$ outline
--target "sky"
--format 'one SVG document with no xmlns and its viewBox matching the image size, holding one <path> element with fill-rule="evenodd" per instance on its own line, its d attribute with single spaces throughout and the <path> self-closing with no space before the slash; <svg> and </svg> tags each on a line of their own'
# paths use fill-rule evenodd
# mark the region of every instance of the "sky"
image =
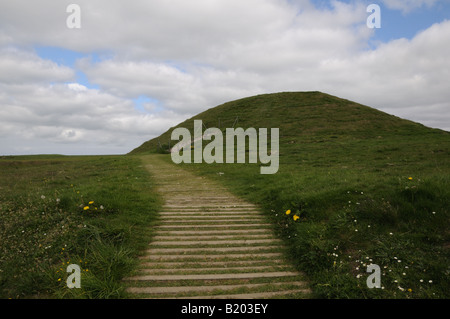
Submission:
<svg viewBox="0 0 450 319">
<path fill-rule="evenodd" d="M 0 155 L 51 154 L 79 155 L 124 154 L 195 114 L 229 101 L 259 94 L 292 91 L 319 91 L 367 105 L 388 113 L 432 127 L 450 131 L 450 0 L 372 0 L 368 1 L 306 0 L 94 0 L 0 0 Z M 369 4 L 378 4 L 380 9 L 380 28 L 369 28 L 367 22 L 373 12 L 366 12 Z M 79 11 L 67 10 L 70 4 L 78 4 Z"/>
</svg>

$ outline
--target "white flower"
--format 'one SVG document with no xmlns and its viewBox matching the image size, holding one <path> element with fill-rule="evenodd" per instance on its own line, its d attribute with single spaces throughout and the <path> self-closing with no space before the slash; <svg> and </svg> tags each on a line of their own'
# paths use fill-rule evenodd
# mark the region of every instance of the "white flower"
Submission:
<svg viewBox="0 0 450 319">
<path fill-rule="evenodd" d="M 41 195 L 41 199 L 45 199 L 46 197 L 43 195 Z"/>
<path fill-rule="evenodd" d="M 429 283 L 432 283 L 434 281 L 430 280 L 429 279 Z"/>
</svg>

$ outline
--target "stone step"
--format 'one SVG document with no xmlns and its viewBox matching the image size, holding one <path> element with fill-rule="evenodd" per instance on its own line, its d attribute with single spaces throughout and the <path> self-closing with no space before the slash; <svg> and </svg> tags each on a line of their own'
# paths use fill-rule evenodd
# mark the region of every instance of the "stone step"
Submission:
<svg viewBox="0 0 450 319">
<path fill-rule="evenodd" d="M 271 258 L 273 259 L 253 260 L 246 260 L 224 261 L 197 261 L 193 262 L 185 261 L 181 262 L 173 261 L 158 262 L 158 261 L 149 262 L 145 262 L 141 264 L 144 267 L 152 267 L 152 269 L 164 269 L 171 268 L 175 269 L 178 267 L 200 267 L 204 269 L 207 269 L 211 267 L 221 267 L 224 269 L 231 269 L 236 267 L 262 265 L 263 264 L 267 266 L 280 266 L 285 265 L 285 261 L 281 259 Z"/>
<path fill-rule="evenodd" d="M 212 272 L 210 271 L 219 272 L 228 272 L 226 271 L 232 272 L 239 271 L 243 272 L 248 271 L 254 272 L 256 270 L 263 271 L 286 270 L 291 269 L 291 266 L 281 265 L 273 265 L 271 266 L 256 266 L 234 267 L 209 267 L 205 268 L 201 267 L 195 268 L 145 268 L 139 269 L 139 272 L 150 274 L 161 274 L 177 272 L 193 273 L 202 272 Z"/>
<path fill-rule="evenodd" d="M 192 293 L 222 291 L 226 292 L 227 291 L 234 290 L 242 288 L 253 289 L 259 289 L 263 287 L 272 287 L 274 288 L 288 285 L 292 286 L 305 287 L 305 283 L 303 282 L 296 281 L 287 283 L 283 282 L 275 283 L 266 284 L 268 283 L 254 284 L 246 284 L 246 283 L 238 285 L 223 285 L 201 286 L 189 286 L 167 287 L 131 287 L 127 288 L 127 292 L 138 294 L 169 294 Z M 285 291 L 276 291 L 280 293 L 285 293 Z"/>
<path fill-rule="evenodd" d="M 153 242 L 162 241 L 178 241 L 201 240 L 228 240 L 232 241 L 237 240 L 247 240 L 264 239 L 268 239 L 277 240 L 277 238 L 270 234 L 261 234 L 257 233 L 252 235 L 243 233 L 242 234 L 228 235 L 213 234 L 209 233 L 205 234 L 200 234 L 196 233 L 189 236 L 182 236 L 178 234 L 174 236 L 166 235 L 158 235 L 153 237 Z"/>
<path fill-rule="evenodd" d="M 212 235 L 210 236 L 217 235 L 225 234 L 227 235 L 232 234 L 236 235 L 257 234 L 270 234 L 269 229 L 265 228 L 252 228 L 250 229 L 230 229 L 222 230 L 218 229 L 212 230 L 203 229 L 195 230 L 178 230 L 180 229 L 164 230 L 158 229 L 155 234 L 155 236 L 162 235 L 168 236 L 189 235 L 196 235 L 205 236 Z"/>
<path fill-rule="evenodd" d="M 179 215 L 186 216 L 236 216 L 234 215 L 241 216 L 246 216 L 250 215 L 263 216 L 259 211 L 254 210 L 252 211 L 187 211 L 189 212 L 183 211 L 165 211 L 159 212 L 160 216 L 181 216 Z"/>
<path fill-rule="evenodd" d="M 126 278 L 123 280 L 130 281 L 164 281 L 187 280 L 215 280 L 238 279 L 247 279 L 262 278 L 283 277 L 296 276 L 300 275 L 296 272 L 284 271 L 282 272 L 270 272 L 248 273 L 221 274 L 204 274 L 182 275 L 151 275 L 135 276 Z"/>
<path fill-rule="evenodd" d="M 201 256 L 197 255 L 147 255 L 140 257 L 140 259 L 147 260 L 177 260 L 192 259 L 202 261 L 217 259 L 236 260 L 254 259 L 259 260 L 268 259 L 276 257 L 282 257 L 282 253 L 262 253 L 252 254 L 246 253 L 248 254 L 228 254 L 224 255 L 224 254 L 215 255 L 211 254 Z"/>
<path fill-rule="evenodd" d="M 164 225 L 173 225 L 171 224 L 178 225 L 181 221 L 185 225 L 204 225 L 208 224 L 215 225 L 217 224 L 226 226 L 230 223 L 237 223 L 244 224 L 248 223 L 261 222 L 253 218 L 249 218 L 245 217 L 246 218 L 227 218 L 223 219 L 207 218 L 198 219 L 184 218 L 180 218 L 162 219 Z"/>
<path fill-rule="evenodd" d="M 203 245 L 214 246 L 212 245 L 241 244 L 248 245 L 265 243 L 266 244 L 279 245 L 281 242 L 281 240 L 273 239 L 255 239 L 253 240 L 216 240 L 218 241 L 206 240 L 200 241 L 196 240 L 182 241 L 177 242 L 171 241 L 156 241 L 151 243 L 150 246 L 172 245 L 181 246 Z"/>
<path fill-rule="evenodd" d="M 213 205 L 209 203 L 201 203 L 203 204 L 192 205 L 186 206 L 188 205 L 171 204 L 167 204 L 163 205 L 163 209 L 169 208 L 172 209 L 202 209 L 206 207 L 217 208 L 221 208 L 226 209 L 226 208 L 230 209 L 249 208 L 253 209 L 257 209 L 258 208 L 254 205 L 250 204 L 221 204 Z"/>
<path fill-rule="evenodd" d="M 227 228 L 258 227 L 270 227 L 271 225 L 272 224 L 264 223 L 242 223 L 240 224 L 217 224 L 197 225 L 160 225 L 159 228 L 164 228 L 162 229 L 171 228 L 186 228 L 190 229 L 195 228 Z"/>
<path fill-rule="evenodd" d="M 166 212 L 177 212 L 179 213 L 184 212 L 188 213 L 189 212 L 212 212 L 216 211 L 225 212 L 231 212 L 235 211 L 244 213 L 257 211 L 258 210 L 254 207 L 225 207 L 215 206 L 213 207 L 205 205 L 204 206 L 192 207 L 193 206 L 179 207 L 170 207 L 164 206 L 163 205 L 162 210 Z"/>
<path fill-rule="evenodd" d="M 188 253 L 203 254 L 207 255 L 207 253 L 214 252 L 240 252 L 244 251 L 253 253 L 257 253 L 265 250 L 269 252 L 275 249 L 283 249 L 278 245 L 269 245 L 271 246 L 264 245 L 266 246 L 252 247 L 254 246 L 238 247 L 230 247 L 210 248 L 206 247 L 192 248 L 153 248 L 147 251 L 148 254 L 153 254 L 157 255 L 163 253 L 171 253 L 186 254 Z"/>
<path fill-rule="evenodd" d="M 237 294 L 213 295 L 204 296 L 182 297 L 180 299 L 238 299 L 262 299 L 266 298 L 266 299 L 270 298 L 272 299 L 278 297 L 282 297 L 288 295 L 299 294 L 306 295 L 311 293 L 311 290 L 307 289 L 297 289 L 295 290 L 287 290 L 271 292 L 265 292 Z M 179 298 L 162 298 L 165 299 L 177 299 Z"/>
<path fill-rule="evenodd" d="M 263 215 L 253 213 L 251 214 L 242 213 L 238 214 L 218 214 L 204 213 L 198 214 L 165 214 L 160 216 L 159 220 L 169 221 L 177 219 L 180 220 L 193 220 L 197 221 L 206 220 L 215 220 L 217 221 L 221 219 L 226 220 L 230 220 L 234 219 L 238 220 L 247 219 L 254 220 L 257 218 L 262 219 Z"/>
</svg>

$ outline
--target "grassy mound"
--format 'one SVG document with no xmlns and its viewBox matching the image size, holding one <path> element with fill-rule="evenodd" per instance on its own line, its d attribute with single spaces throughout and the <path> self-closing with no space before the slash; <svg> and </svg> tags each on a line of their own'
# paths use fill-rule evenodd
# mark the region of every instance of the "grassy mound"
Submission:
<svg viewBox="0 0 450 319">
<path fill-rule="evenodd" d="M 272 220 L 278 233 L 288 244 L 293 262 L 310 276 L 316 296 L 330 298 L 448 298 L 450 289 L 448 264 L 449 256 L 450 158 L 450 133 L 399 118 L 360 104 L 318 92 L 295 93 L 288 92 L 251 97 L 227 103 L 208 110 L 178 125 L 192 130 L 194 119 L 201 119 L 206 127 L 280 128 L 280 169 L 276 175 L 261 175 L 258 164 L 179 164 L 186 168 L 224 183 L 235 193 L 260 205 Z M 165 152 L 177 142 L 169 140 L 172 128 L 159 137 L 151 140 L 130 153 L 135 154 Z M 382 289 L 369 289 L 366 284 L 367 266 L 372 263 L 380 266 Z"/>
</svg>

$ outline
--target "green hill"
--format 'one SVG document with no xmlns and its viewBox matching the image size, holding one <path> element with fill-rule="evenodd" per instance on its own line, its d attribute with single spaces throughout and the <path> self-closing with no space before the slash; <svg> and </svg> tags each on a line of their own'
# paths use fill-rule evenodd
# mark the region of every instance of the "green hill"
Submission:
<svg viewBox="0 0 450 319">
<path fill-rule="evenodd" d="M 280 128 L 280 145 L 286 145 L 297 144 L 289 149 L 299 149 L 303 147 L 300 142 L 313 143 L 333 142 L 338 144 L 351 141 L 377 138 L 382 140 L 381 144 L 385 144 L 388 138 L 397 138 L 401 136 L 412 136 L 416 134 L 439 135 L 448 133 L 427 128 L 422 125 L 393 116 L 363 105 L 319 92 L 287 92 L 283 93 L 268 94 L 245 98 L 223 104 L 203 112 L 173 127 L 158 137 L 150 140 L 133 150 L 130 154 L 161 152 L 161 149 L 167 150 L 170 142 L 172 147 L 176 141 L 170 141 L 171 132 L 178 127 L 184 127 L 193 130 L 193 120 L 202 120 L 205 127 L 217 127 L 222 129 L 230 127 Z"/>
<path fill-rule="evenodd" d="M 260 175 L 259 164 L 179 164 L 202 175 L 218 180 L 237 194 L 260 205 L 274 225 L 279 234 L 291 248 L 290 257 L 298 268 L 309 275 L 315 292 L 319 297 L 338 298 L 382 297 L 387 298 L 449 298 L 450 287 L 448 266 L 450 241 L 449 231 L 450 183 L 450 133 L 399 118 L 361 104 L 318 92 L 288 92 L 255 96 L 226 103 L 199 114 L 177 126 L 193 130 L 193 120 L 201 119 L 206 127 L 280 128 L 279 172 L 272 175 Z M 170 141 L 171 129 L 134 150 L 129 154 L 166 153 L 177 141 Z M 379 265 L 382 270 L 381 283 L 384 289 L 369 289 L 365 283 L 367 265 L 371 263 Z"/>
</svg>

